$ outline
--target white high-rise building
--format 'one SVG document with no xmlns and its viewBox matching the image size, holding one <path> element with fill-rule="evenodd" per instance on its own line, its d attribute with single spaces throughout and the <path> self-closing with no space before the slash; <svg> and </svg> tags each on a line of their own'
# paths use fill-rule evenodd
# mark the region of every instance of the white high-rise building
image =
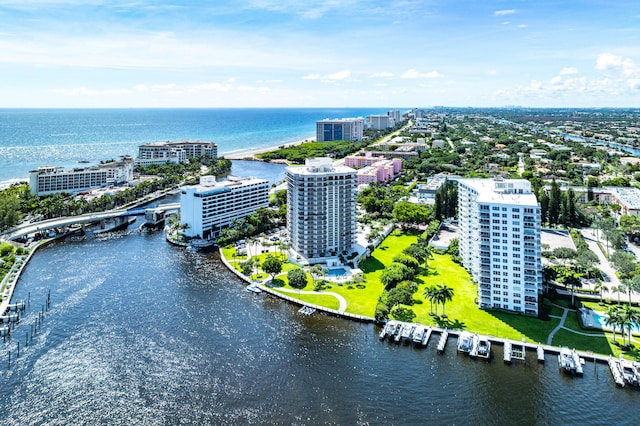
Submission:
<svg viewBox="0 0 640 426">
<path fill-rule="evenodd" d="M 39 196 L 52 194 L 61 192 L 78 193 L 100 187 L 125 184 L 133 179 L 134 162 L 132 158 L 128 156 L 122 156 L 120 161 L 114 161 L 86 167 L 67 168 L 52 166 L 42 166 L 35 170 L 30 171 L 30 187 L 31 193 Z"/>
<path fill-rule="evenodd" d="M 181 187 L 180 206 L 180 222 L 187 227 L 183 232 L 187 237 L 197 237 L 205 239 L 216 239 L 219 235 L 222 228 L 229 226 L 234 219 L 241 219 L 256 212 L 260 207 L 269 207 L 269 184 L 267 180 L 252 177 L 244 178 L 229 176 L 226 181 L 216 182 L 215 176 L 202 176 L 199 185 Z"/>
<path fill-rule="evenodd" d="M 356 203 L 355 199 L 356 179 L 356 171 L 350 167 L 333 165 L 330 158 L 307 159 L 304 167 L 286 167 L 287 193 L 287 224 L 293 250 L 311 263 L 323 262 L 322 258 L 339 255 L 344 251 L 350 251 L 356 242 Z"/>
<path fill-rule="evenodd" d="M 392 118 L 396 124 L 401 122 L 402 121 L 402 117 L 400 111 L 398 110 L 389 110 L 386 114 Z"/>
<path fill-rule="evenodd" d="M 367 129 L 382 130 L 391 127 L 395 126 L 396 122 L 394 118 L 389 115 L 370 115 L 365 117 L 365 125 Z"/>
<path fill-rule="evenodd" d="M 316 141 L 321 142 L 346 140 L 359 141 L 363 139 L 364 123 L 364 118 L 343 118 L 341 119 L 326 119 L 316 122 Z"/>
<path fill-rule="evenodd" d="M 540 230 L 541 226 L 540 207 L 535 195 L 531 191 L 530 182 L 522 179 L 506 180 L 498 178 L 495 179 L 458 179 L 459 251 L 464 265 L 478 284 L 478 302 L 481 308 L 496 308 L 525 313 L 529 315 L 538 315 L 538 296 L 542 289 L 542 276 Z"/>
</svg>

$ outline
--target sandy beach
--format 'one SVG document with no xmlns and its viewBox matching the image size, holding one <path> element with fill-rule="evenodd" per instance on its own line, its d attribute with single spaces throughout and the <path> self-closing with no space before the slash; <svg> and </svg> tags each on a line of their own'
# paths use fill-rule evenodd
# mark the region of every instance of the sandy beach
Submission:
<svg viewBox="0 0 640 426">
<path fill-rule="evenodd" d="M 221 155 L 225 158 L 231 160 L 245 160 L 262 161 L 256 156 L 259 154 L 275 151 L 283 147 L 287 147 L 299 145 L 306 142 L 314 142 L 316 137 L 311 137 L 306 139 L 290 143 L 268 148 L 253 150 L 225 155 Z"/>
</svg>

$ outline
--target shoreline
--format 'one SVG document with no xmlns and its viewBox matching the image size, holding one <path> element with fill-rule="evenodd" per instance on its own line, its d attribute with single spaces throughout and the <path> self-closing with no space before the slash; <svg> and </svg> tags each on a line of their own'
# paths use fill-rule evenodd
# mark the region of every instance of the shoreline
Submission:
<svg viewBox="0 0 640 426">
<path fill-rule="evenodd" d="M 273 152 L 278 150 L 282 148 L 286 148 L 294 146 L 300 145 L 307 142 L 315 142 L 317 138 L 313 137 L 269 148 L 265 148 L 252 150 L 224 155 L 218 156 L 231 160 L 239 160 L 258 161 L 262 161 L 257 155 L 269 152 Z"/>
</svg>

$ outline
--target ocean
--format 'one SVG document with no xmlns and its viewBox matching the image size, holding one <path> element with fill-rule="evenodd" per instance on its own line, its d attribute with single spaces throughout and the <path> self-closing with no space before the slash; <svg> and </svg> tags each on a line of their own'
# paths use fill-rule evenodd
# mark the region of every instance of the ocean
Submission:
<svg viewBox="0 0 640 426">
<path fill-rule="evenodd" d="M 315 137 L 315 121 L 327 118 L 363 117 L 373 114 L 385 114 L 391 108 L 326 108 L 228 109 L 0 109 L 0 185 L 18 179 L 28 179 L 29 171 L 43 165 L 71 167 L 113 159 L 123 155 L 137 156 L 138 145 L 157 141 L 204 140 L 217 142 L 219 155 L 228 155 L 274 147 Z"/>
</svg>

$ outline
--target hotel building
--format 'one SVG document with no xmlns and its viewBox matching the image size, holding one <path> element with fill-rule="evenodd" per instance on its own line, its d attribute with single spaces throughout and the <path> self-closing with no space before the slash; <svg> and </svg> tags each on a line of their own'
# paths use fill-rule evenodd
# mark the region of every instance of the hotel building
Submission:
<svg viewBox="0 0 640 426">
<path fill-rule="evenodd" d="M 197 156 L 204 156 L 213 158 L 217 157 L 217 144 L 209 141 L 188 141 L 172 142 L 169 141 L 165 142 L 156 142 L 138 146 L 138 157 L 135 164 L 145 166 L 152 164 L 185 163 L 187 159 Z"/>
<path fill-rule="evenodd" d="M 541 222 L 539 205 L 528 181 L 520 179 L 509 180 L 497 179 L 458 179 L 459 251 L 464 265 L 478 284 L 478 302 L 481 308 L 496 308 L 525 313 L 529 315 L 538 315 L 538 296 L 542 289 L 542 274 L 540 232 Z"/>
<path fill-rule="evenodd" d="M 321 142 L 346 140 L 359 141 L 363 139 L 364 121 L 362 118 L 345 118 L 341 119 L 326 119 L 316 122 L 316 141 Z"/>
<path fill-rule="evenodd" d="M 187 237 L 197 237 L 205 239 L 217 239 L 222 228 L 229 226 L 236 219 L 241 219 L 256 212 L 260 207 L 269 207 L 269 184 L 267 180 L 252 177 L 244 178 L 229 176 L 226 181 L 216 182 L 215 176 L 202 176 L 200 180 L 200 185 L 181 187 L 180 206 L 180 213 L 181 223 L 187 227 L 183 232 Z"/>
<path fill-rule="evenodd" d="M 287 195 L 287 225 L 291 240 L 293 250 L 311 263 L 321 263 L 325 257 L 338 255 L 342 252 L 351 250 L 356 242 L 356 204 L 355 200 L 356 178 L 356 170 L 345 166 L 334 166 L 330 158 L 314 158 L 307 159 L 304 167 L 286 167 Z"/>
<path fill-rule="evenodd" d="M 77 193 L 86 191 L 100 187 L 125 184 L 133 179 L 134 162 L 130 156 L 123 156 L 120 161 L 79 168 L 73 168 L 69 169 L 62 167 L 46 166 L 42 166 L 35 170 L 30 171 L 30 182 L 29 182 L 31 193 L 39 196 L 62 192 Z"/>
</svg>

